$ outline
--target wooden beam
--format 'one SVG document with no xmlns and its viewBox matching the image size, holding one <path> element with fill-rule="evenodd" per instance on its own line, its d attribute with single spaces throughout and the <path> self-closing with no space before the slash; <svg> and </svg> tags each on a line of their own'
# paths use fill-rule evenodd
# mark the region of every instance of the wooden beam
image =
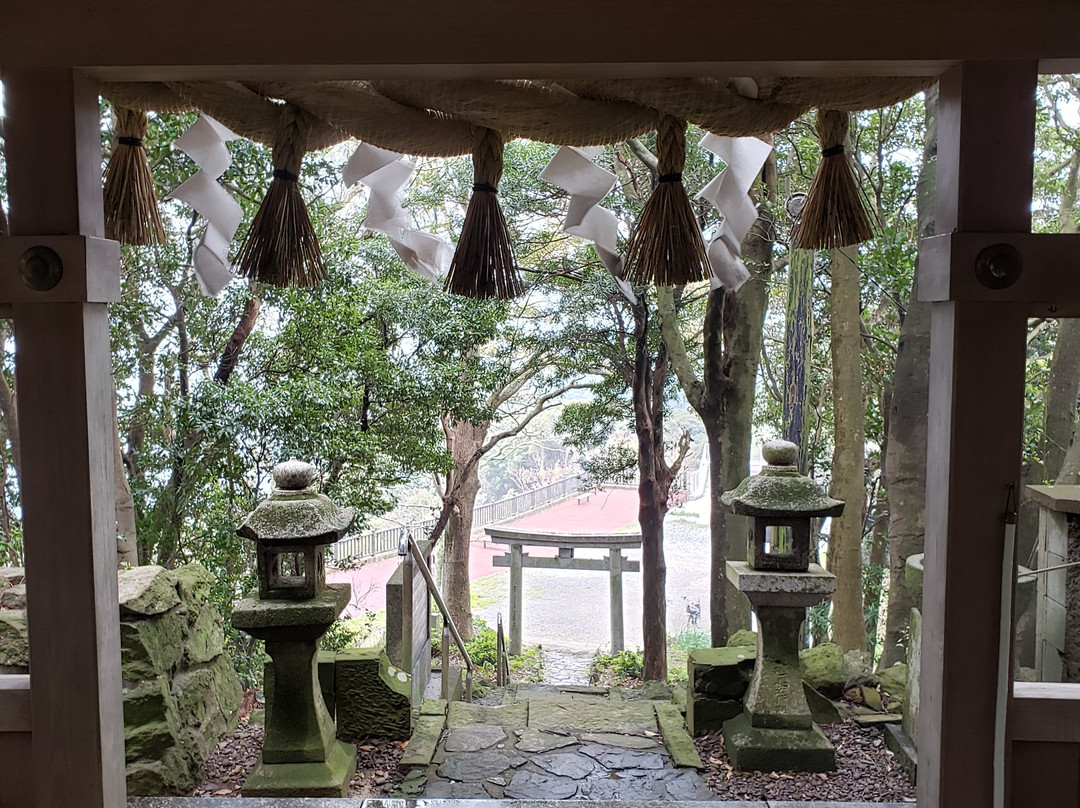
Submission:
<svg viewBox="0 0 1080 808">
<path fill-rule="evenodd" d="M 25 674 L 0 674 L 0 733 L 30 732 L 32 724 L 31 713 L 31 697 L 29 676 Z"/>
<path fill-rule="evenodd" d="M 921 240 L 919 245 L 920 263 L 919 295 L 922 300 L 935 301 L 950 300 L 1033 303 L 1050 316 L 1059 316 L 1058 307 L 1080 305 L 1080 286 L 1075 282 L 1080 273 L 1080 234 L 987 233 L 953 232 L 936 235 Z M 1009 249 L 1013 251 L 1020 269 L 1015 281 L 999 288 L 993 288 L 980 281 L 978 266 L 981 256 L 1003 256 Z"/>
<path fill-rule="evenodd" d="M 121 808 L 125 803 L 124 741 L 122 716 L 112 448 L 112 391 L 109 328 L 106 303 L 56 300 L 48 291 L 39 293 L 38 302 L 17 302 L 13 305 L 22 452 L 21 487 L 28 589 L 32 704 L 33 791 L 37 808 L 79 805 L 88 808 Z M 3 66 L 6 112 L 5 130 L 11 236 L 102 236 L 100 124 L 96 83 L 67 69 L 28 69 Z M 64 275 L 85 273 L 85 261 L 64 265 Z"/>
<path fill-rule="evenodd" d="M 1002 771 L 1008 675 L 1001 677 L 1003 577 L 1006 564 L 1005 515 L 1011 486 L 1019 484 L 1025 359 L 1026 305 L 1016 302 L 940 301 L 932 303 L 926 516 L 926 580 L 924 585 L 918 795 L 921 808 L 1001 808 L 1003 801 Z M 963 64 L 941 77 L 937 165 L 938 231 L 1022 233 L 1030 230 L 1037 65 L 1033 62 Z"/>
<path fill-rule="evenodd" d="M 589 534 L 532 531 L 528 529 L 492 526 L 486 527 L 485 531 L 493 543 L 500 544 L 540 546 L 551 546 L 563 548 L 594 548 L 605 549 L 616 548 L 625 549 L 640 548 L 642 540 L 640 532 L 593 533 Z"/>
<path fill-rule="evenodd" d="M 1014 687 L 1014 697 L 1010 714 L 1010 736 L 1013 741 L 1038 741 L 1080 744 L 1080 684 L 1033 682 L 1015 682 Z"/>
<path fill-rule="evenodd" d="M 521 567 L 527 568 L 587 571 L 611 571 L 610 559 L 606 557 L 598 559 L 549 557 L 535 557 L 523 553 Z M 640 561 L 628 560 L 620 555 L 621 563 L 620 569 L 624 572 L 640 572 Z M 493 556 L 492 563 L 494 567 L 512 568 L 512 554 L 505 554 L 501 556 Z"/>
<path fill-rule="evenodd" d="M 706 0 L 668 0 L 662 16 L 676 22 L 673 36 L 657 36 L 655 4 L 640 0 L 552 0 L 542 3 L 472 0 L 467 4 L 412 0 L 387 3 L 308 0 L 301 5 L 268 6 L 256 0 L 192 0 L 181 6 L 150 2 L 105 6 L 80 0 L 40 0 L 6 3 L 0 37 L 0 53 L 10 65 L 68 65 L 90 68 L 98 78 L 160 80 L 221 78 L 294 80 L 401 76 L 512 77 L 720 75 L 934 75 L 964 59 L 1045 59 L 1044 70 L 1058 72 L 1080 71 L 1079 7 L 1061 0 L 881 0 L 869 14 L 864 0 L 832 0 L 826 8 L 794 0 L 713 3 Z"/>
</svg>

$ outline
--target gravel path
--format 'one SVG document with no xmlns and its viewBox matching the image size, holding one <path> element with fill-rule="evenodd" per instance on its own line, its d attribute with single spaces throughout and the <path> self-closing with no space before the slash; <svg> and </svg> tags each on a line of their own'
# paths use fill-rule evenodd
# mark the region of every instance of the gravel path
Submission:
<svg viewBox="0 0 1080 808">
<path fill-rule="evenodd" d="M 608 649 L 610 640 L 608 573 L 565 570 L 524 569 L 523 577 L 523 641 L 528 644 L 586 652 Z M 688 520 L 677 511 L 668 515 L 665 524 L 665 544 L 668 632 L 676 635 L 688 629 L 708 634 L 709 560 L 708 525 Z M 494 626 L 499 612 L 509 621 L 509 570 L 504 570 L 471 582 L 480 605 L 475 614 Z M 640 648 L 642 644 L 642 574 L 623 573 L 625 648 Z M 702 609 L 696 628 L 688 624 L 687 605 L 697 602 Z M 607 553 L 601 550 L 578 550 L 576 557 L 601 558 Z M 640 550 L 626 551 L 626 557 L 640 561 Z"/>
</svg>

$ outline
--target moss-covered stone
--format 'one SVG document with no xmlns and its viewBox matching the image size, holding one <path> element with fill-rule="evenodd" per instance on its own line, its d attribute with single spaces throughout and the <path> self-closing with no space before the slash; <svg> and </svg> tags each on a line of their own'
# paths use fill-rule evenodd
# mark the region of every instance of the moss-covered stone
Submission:
<svg viewBox="0 0 1080 808">
<path fill-rule="evenodd" d="M 27 609 L 27 593 L 25 584 L 19 584 L 10 586 L 0 592 L 0 607 L 7 609 Z"/>
<path fill-rule="evenodd" d="M 0 614 L 0 665 L 23 668 L 29 666 L 29 647 L 27 618 L 25 610 L 2 610 Z"/>
<path fill-rule="evenodd" d="M 171 674 L 182 658 L 184 647 L 185 616 L 177 609 L 151 620 L 121 620 L 120 627 L 122 674 L 125 680 L 136 681 Z"/>
<path fill-rule="evenodd" d="M 881 685 L 882 689 L 887 693 L 898 698 L 902 698 L 904 694 L 908 677 L 908 667 L 904 662 L 899 662 L 890 667 L 882 669 L 877 672 L 876 676 Z"/>
<path fill-rule="evenodd" d="M 335 741 L 330 754 L 325 762 L 278 764 L 269 765 L 260 760 L 245 782 L 242 791 L 243 797 L 345 797 L 348 793 L 349 783 L 356 769 L 357 749 L 355 745 Z"/>
<path fill-rule="evenodd" d="M 199 563 L 190 563 L 173 571 L 177 592 L 181 602 L 191 611 L 197 613 L 209 599 L 214 582 L 214 577 Z"/>
<path fill-rule="evenodd" d="M 852 687 L 860 687 L 865 685 L 874 686 L 878 682 L 872 670 L 873 666 L 872 656 L 869 651 L 852 650 L 844 653 L 843 657 L 842 670 L 845 690 Z"/>
<path fill-rule="evenodd" d="M 128 764 L 126 768 L 127 782 L 127 791 L 129 796 L 154 796 L 171 794 L 180 795 L 187 795 L 195 785 L 196 781 L 191 762 L 179 747 L 171 747 L 158 760 L 142 760 Z"/>
<path fill-rule="evenodd" d="M 163 676 L 141 682 L 133 688 L 126 690 L 123 695 L 124 726 L 136 726 L 144 724 L 163 722 L 176 719 L 175 704 L 170 696 L 168 678 Z"/>
<path fill-rule="evenodd" d="M 743 704 L 741 699 L 721 699 L 698 694 L 694 694 L 687 704 L 686 719 L 688 731 L 693 737 L 697 737 L 721 730 L 724 723 L 743 711 Z"/>
<path fill-rule="evenodd" d="M 335 674 L 336 656 L 335 652 L 320 650 L 317 654 L 317 666 L 320 688 L 327 711 L 332 718 L 336 715 Z M 274 668 L 272 660 L 268 660 L 264 665 L 264 672 L 263 687 L 265 700 L 264 704 L 265 710 L 264 719 L 268 724 L 274 698 Z"/>
<path fill-rule="evenodd" d="M 262 630 L 297 626 L 332 625 L 347 604 L 351 593 L 351 588 L 348 583 L 338 584 L 327 584 L 324 590 L 311 600 L 298 601 L 262 600 L 254 593 L 237 603 L 232 613 L 232 623 L 234 627 L 262 638 Z"/>
<path fill-rule="evenodd" d="M 656 703 L 655 708 L 659 727 L 662 738 L 675 766 L 700 769 L 704 767 L 693 741 L 687 730 L 682 714 L 675 705 Z"/>
<path fill-rule="evenodd" d="M 184 647 L 184 660 L 187 665 L 195 665 L 207 663 L 224 652 L 224 631 L 222 619 L 215 604 L 207 603 L 194 615 L 197 615 L 189 628 Z M 189 612 L 189 618 L 193 615 Z"/>
<path fill-rule="evenodd" d="M 758 640 L 758 633 L 745 629 L 741 629 L 730 636 L 727 643 L 727 647 L 752 647 L 756 649 Z"/>
<path fill-rule="evenodd" d="M 843 652 L 839 645 L 832 643 L 825 643 L 799 652 L 799 658 L 801 675 L 805 682 L 829 698 L 836 698 L 840 696 L 844 686 L 843 665 Z"/>
<path fill-rule="evenodd" d="M 337 705 L 337 729 L 339 737 L 349 739 L 378 736 L 400 740 L 407 740 L 411 733 L 411 679 L 406 672 L 394 668 L 385 653 L 379 648 L 348 649 L 337 655 L 335 669 L 335 693 Z"/>
<path fill-rule="evenodd" d="M 173 728 L 165 721 L 151 723 L 134 726 L 125 726 L 124 736 L 125 740 L 125 757 L 128 762 L 135 762 L 141 760 L 152 760 L 160 758 L 165 752 L 176 744 L 176 737 Z"/>
<path fill-rule="evenodd" d="M 0 580 L 4 581 L 10 586 L 21 584 L 25 582 L 25 570 L 21 567 L 0 567 Z M 0 588 L 6 588 L 1 583 Z"/>
<path fill-rule="evenodd" d="M 145 617 L 163 614 L 179 604 L 180 600 L 177 590 L 175 577 L 171 571 L 157 565 L 146 565 L 118 571 L 119 604 L 121 615 L 130 615 Z"/>
<path fill-rule="evenodd" d="M 689 652 L 687 659 L 688 684 L 694 693 L 724 699 L 741 700 L 745 693 L 753 673 L 757 651 L 746 646 L 730 647 L 696 649 Z"/>
<path fill-rule="evenodd" d="M 804 694 L 814 722 L 818 724 L 832 724 L 841 720 L 840 712 L 834 703 L 804 681 L 803 686 Z"/>
<path fill-rule="evenodd" d="M 223 735 L 232 724 L 243 695 L 239 680 L 226 657 L 220 656 L 210 664 L 182 672 L 173 680 L 173 692 L 176 698 L 178 716 L 182 725 L 208 731 L 212 734 Z"/>
<path fill-rule="evenodd" d="M 751 725 L 749 715 L 743 713 L 725 723 L 723 730 L 725 745 L 732 766 L 739 771 L 758 771 L 769 772 L 792 771 L 825 772 L 835 770 L 835 750 L 818 727 L 805 730 L 779 729 L 762 729 Z"/>
</svg>

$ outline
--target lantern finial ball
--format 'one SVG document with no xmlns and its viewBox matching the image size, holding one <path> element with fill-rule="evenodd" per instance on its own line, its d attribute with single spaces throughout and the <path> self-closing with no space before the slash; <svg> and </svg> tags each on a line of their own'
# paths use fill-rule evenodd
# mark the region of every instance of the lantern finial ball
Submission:
<svg viewBox="0 0 1080 808">
<path fill-rule="evenodd" d="M 291 459 L 280 463 L 275 466 L 272 473 L 277 488 L 281 490 L 303 490 L 312 485 L 317 475 L 316 468 L 310 463 L 295 459 Z"/>
<path fill-rule="evenodd" d="M 798 456 L 798 447 L 792 442 L 785 440 L 771 440 L 764 443 L 762 450 L 763 459 L 771 466 L 795 466 Z"/>
</svg>

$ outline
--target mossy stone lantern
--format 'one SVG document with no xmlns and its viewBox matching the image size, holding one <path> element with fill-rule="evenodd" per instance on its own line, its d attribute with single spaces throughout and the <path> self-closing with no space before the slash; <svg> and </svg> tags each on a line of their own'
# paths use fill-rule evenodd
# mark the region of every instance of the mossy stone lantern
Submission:
<svg viewBox="0 0 1080 808">
<path fill-rule="evenodd" d="M 354 508 L 340 508 L 326 496 L 318 492 L 315 482 L 316 470 L 311 464 L 297 460 L 289 460 L 277 465 L 273 472 L 276 487 L 270 497 L 261 503 L 246 518 L 238 530 L 238 534 L 255 542 L 259 597 L 264 600 L 302 600 L 313 599 L 322 592 L 325 585 L 324 551 L 326 546 L 338 541 L 347 531 L 355 516 Z"/>
<path fill-rule="evenodd" d="M 748 517 L 749 528 L 747 561 L 754 570 L 806 572 L 810 563 L 810 527 L 812 518 L 840 515 L 845 504 L 829 497 L 819 485 L 799 472 L 796 465 L 798 450 L 795 444 L 780 439 L 764 443 L 762 454 L 767 464 L 758 474 L 747 478 L 733 490 L 723 493 L 721 500 L 732 513 Z"/>
<path fill-rule="evenodd" d="M 340 508 L 316 490 L 316 469 L 308 463 L 292 460 L 277 465 L 273 472 L 276 487 L 271 496 L 247 516 L 237 533 L 256 542 L 259 589 L 234 605 L 233 626 L 265 642 L 265 648 L 273 663 L 272 705 L 259 760 L 243 784 L 242 795 L 250 797 L 345 797 L 356 766 L 356 746 L 336 740 L 336 726 L 323 698 L 316 667 L 319 640 L 344 610 L 352 593 L 349 583 L 326 584 L 323 560 L 325 547 L 341 538 L 354 519 L 354 508 Z"/>
<path fill-rule="evenodd" d="M 733 513 L 748 516 L 750 541 L 748 561 L 727 561 L 726 578 L 748 597 L 758 622 L 758 645 L 754 672 L 747 691 L 743 712 L 723 723 L 724 742 L 732 765 L 740 771 L 770 771 L 787 770 L 821 772 L 835 769 L 835 749 L 813 720 L 800 675 L 799 650 L 800 628 L 808 608 L 824 601 L 835 591 L 835 576 L 810 561 L 810 519 L 841 514 L 845 503 L 829 498 L 822 489 L 796 469 L 797 447 L 788 441 L 770 441 L 762 448 L 767 467 L 722 496 L 722 501 Z"/>
</svg>

